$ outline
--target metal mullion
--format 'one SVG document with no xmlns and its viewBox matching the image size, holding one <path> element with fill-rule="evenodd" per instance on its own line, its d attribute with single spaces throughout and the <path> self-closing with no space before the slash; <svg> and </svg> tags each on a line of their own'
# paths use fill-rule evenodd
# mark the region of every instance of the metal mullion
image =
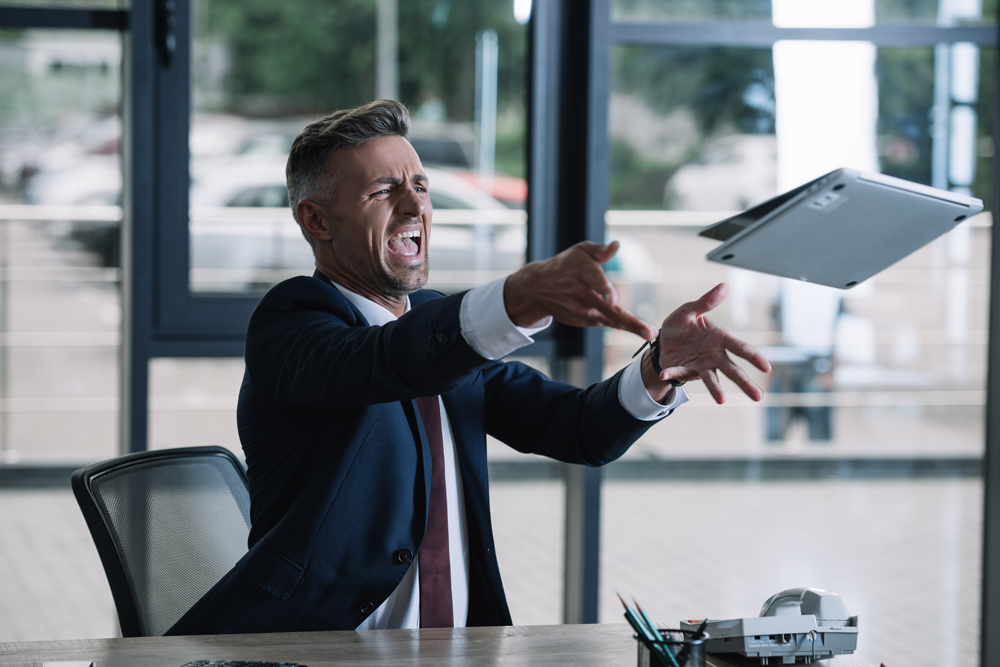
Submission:
<svg viewBox="0 0 1000 667">
<path fill-rule="evenodd" d="M 583 127 L 563 127 L 561 158 L 566 159 L 581 157 L 582 173 L 562 183 L 561 238 L 561 245 L 585 239 L 599 243 L 605 240 L 605 217 L 608 201 L 608 107 L 610 96 L 611 41 L 610 36 L 610 0 L 589 0 L 584 7 L 576 3 L 564 5 L 564 35 L 571 54 L 574 44 L 586 46 L 586 52 L 565 57 L 564 66 L 572 67 L 571 72 L 564 72 L 564 91 L 574 87 L 584 110 Z M 597 623 L 599 617 L 600 523 L 602 468 L 568 465 L 565 470 L 566 524 L 564 562 L 564 623 Z M 561 359 L 565 377 L 585 387 L 600 381 L 603 373 L 603 328 L 587 328 L 582 330 L 581 364 L 574 369 L 570 359 Z M 581 71 L 575 63 L 586 57 L 587 67 Z M 580 179 L 584 182 L 583 194 L 578 193 Z M 585 139 L 580 147 L 580 133 Z"/>
<path fill-rule="evenodd" d="M 610 26 L 611 41 L 615 44 L 690 46 L 716 46 L 770 48 L 776 41 L 787 40 L 831 41 L 862 41 L 872 43 L 879 47 L 927 47 L 942 43 L 968 42 L 983 47 L 992 47 L 998 44 L 995 27 L 879 26 L 868 28 L 781 28 L 765 22 L 730 22 L 726 23 L 615 23 Z"/>
<path fill-rule="evenodd" d="M 1000 236 L 994 229 L 991 240 L 988 359 L 987 363 L 986 430 L 983 470 L 983 527 L 980 638 L 980 666 L 1000 664 L 1000 551 Z M 992 161 L 990 204 L 994 213 L 1000 209 L 1000 165 L 995 155 Z M 995 87 L 993 93 L 993 142 L 1000 140 L 997 135 L 1000 130 L 1000 87 Z M 1000 70 L 1000 52 L 994 55 L 994 71 Z M 993 29 L 1000 32 L 1000 25 Z"/>
<path fill-rule="evenodd" d="M 134 3 L 131 12 L 132 29 L 124 35 L 123 155 L 125 184 L 123 188 L 122 263 L 121 299 L 123 315 L 121 357 L 120 453 L 146 451 L 148 441 L 148 367 L 154 304 L 155 229 L 159 214 L 157 203 L 160 189 L 158 181 L 156 154 L 157 120 L 157 98 L 159 93 L 158 56 L 152 36 L 155 32 L 155 14 L 152 1 Z"/>
<path fill-rule="evenodd" d="M 62 9 L 21 7 L 0 7 L 0 28 L 85 29 L 103 29 L 123 31 L 127 30 L 129 25 L 129 10 L 119 10 Z"/>
<path fill-rule="evenodd" d="M 156 267 L 154 277 L 154 310 L 151 343 L 174 350 L 189 342 L 194 356 L 202 340 L 212 349 L 221 341 L 223 349 L 235 351 L 240 357 L 250 316 L 260 298 L 260 294 L 194 294 L 190 286 L 189 144 L 191 104 L 190 78 L 191 56 L 190 1 L 176 3 L 174 21 L 178 47 L 170 65 L 160 65 L 158 71 L 159 95 L 157 101 L 157 166 L 159 177 L 160 198 L 157 210 L 158 222 L 155 232 Z"/>
</svg>

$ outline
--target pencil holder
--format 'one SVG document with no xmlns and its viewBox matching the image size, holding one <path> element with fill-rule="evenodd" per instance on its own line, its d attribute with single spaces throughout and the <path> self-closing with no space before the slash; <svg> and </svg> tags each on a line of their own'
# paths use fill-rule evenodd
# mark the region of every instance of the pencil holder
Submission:
<svg viewBox="0 0 1000 667">
<path fill-rule="evenodd" d="M 660 629 L 663 640 L 648 641 L 634 634 L 638 644 L 638 667 L 705 667 L 705 643 L 709 636 L 705 633 L 697 634 L 693 631 L 665 629 Z M 672 661 L 669 656 L 674 656 Z"/>
</svg>

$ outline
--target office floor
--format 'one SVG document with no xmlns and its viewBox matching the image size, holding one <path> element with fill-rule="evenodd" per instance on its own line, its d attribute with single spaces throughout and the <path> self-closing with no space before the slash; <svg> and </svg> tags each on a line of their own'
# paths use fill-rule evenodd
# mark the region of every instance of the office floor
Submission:
<svg viewBox="0 0 1000 667">
<path fill-rule="evenodd" d="M 972 478 L 936 480 L 670 483 L 656 482 L 606 483 L 603 504 L 601 622 L 621 621 L 614 591 L 636 596 L 656 620 L 669 623 L 681 618 L 753 616 L 771 592 L 805 584 L 840 592 L 852 613 L 860 615 L 859 657 L 889 667 L 973 667 L 977 661 L 981 511 L 981 482 Z M 116 635 L 115 611 L 97 554 L 70 491 L 0 490 L 0 642 Z M 491 489 L 498 553 L 514 621 L 519 624 L 559 623 L 561 613 L 563 493 L 555 481 L 496 484 Z"/>
</svg>

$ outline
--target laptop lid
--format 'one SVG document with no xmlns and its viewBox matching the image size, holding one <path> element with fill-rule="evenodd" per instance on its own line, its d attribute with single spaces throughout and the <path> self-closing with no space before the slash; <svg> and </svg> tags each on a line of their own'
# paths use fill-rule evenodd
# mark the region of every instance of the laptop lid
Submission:
<svg viewBox="0 0 1000 667">
<path fill-rule="evenodd" d="M 699 235 L 724 240 L 723 244 L 707 255 L 708 260 L 755 271 L 849 290 L 940 236 L 983 209 L 981 200 L 883 175 L 839 169 L 703 230 Z"/>
</svg>

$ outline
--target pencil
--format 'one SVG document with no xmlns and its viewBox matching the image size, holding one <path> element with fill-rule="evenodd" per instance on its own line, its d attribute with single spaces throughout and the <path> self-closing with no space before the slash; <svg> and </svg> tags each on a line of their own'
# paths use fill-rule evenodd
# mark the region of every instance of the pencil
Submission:
<svg viewBox="0 0 1000 667">
<path fill-rule="evenodd" d="M 641 607 L 635 598 L 633 596 L 633 601 L 637 610 L 650 629 L 654 636 L 659 641 L 663 641 L 663 637 L 662 635 L 655 625 Z"/>
<path fill-rule="evenodd" d="M 663 666 L 668 667 L 668 664 L 674 667 L 681 667 L 670 649 L 662 643 L 662 635 L 657 639 L 659 633 L 650 622 L 649 627 L 642 621 L 635 611 L 631 609 L 620 595 L 616 593 L 625 609 L 625 617 L 640 636 L 646 640 L 645 642 L 650 651 L 656 655 Z"/>
</svg>

